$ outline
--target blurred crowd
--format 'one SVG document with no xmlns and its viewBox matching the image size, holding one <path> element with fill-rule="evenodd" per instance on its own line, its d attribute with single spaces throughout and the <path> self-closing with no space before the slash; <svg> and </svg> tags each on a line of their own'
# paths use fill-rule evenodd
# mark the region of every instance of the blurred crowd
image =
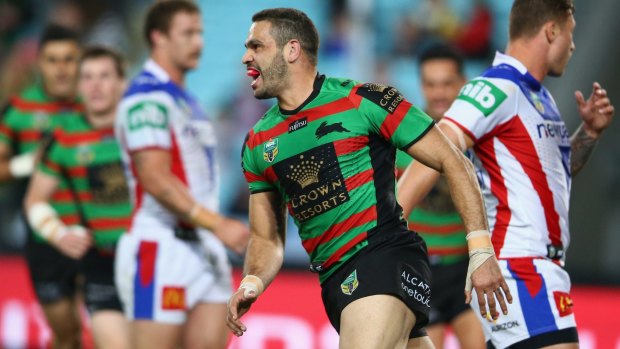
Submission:
<svg viewBox="0 0 620 349">
<path fill-rule="evenodd" d="M 424 48 L 437 42 L 448 42 L 459 48 L 469 60 L 467 66 L 472 76 L 489 63 L 495 50 L 502 49 L 507 38 L 506 24 L 510 3 L 487 0 L 431 0 L 357 1 L 336 0 L 328 2 L 301 1 L 295 5 L 308 13 L 315 21 L 323 39 L 320 49 L 319 70 L 332 76 L 353 76 L 359 79 L 386 83 L 398 87 L 413 102 L 421 101 L 415 56 Z M 223 180 L 221 198 L 223 212 L 244 218 L 247 212 L 248 190 L 239 167 L 239 151 L 246 132 L 274 101 L 257 101 L 252 95 L 240 63 L 241 50 L 246 28 L 236 24 L 249 22 L 250 15 L 262 5 L 235 0 L 223 3 L 212 0 L 199 0 L 204 15 L 206 46 L 199 69 L 190 77 L 189 88 L 202 101 L 218 129 L 220 162 Z M 84 44 L 104 44 L 117 49 L 124 54 L 130 65 L 130 76 L 137 71 L 146 57 L 146 48 L 141 31 L 143 15 L 151 0 L 118 0 L 5 0 L 0 3 L 0 104 L 37 79 L 36 66 L 37 41 L 43 27 L 52 21 L 80 32 Z M 18 251 L 24 246 L 25 234 L 19 215 L 21 205 L 14 188 L 0 185 L 0 251 Z M 298 238 L 293 224 L 289 224 L 290 236 L 289 262 L 305 266 L 307 256 L 296 242 Z M 231 20 L 215 25 L 213 19 L 229 13 Z M 285 1 L 275 1 L 268 6 L 288 6 Z"/>
</svg>

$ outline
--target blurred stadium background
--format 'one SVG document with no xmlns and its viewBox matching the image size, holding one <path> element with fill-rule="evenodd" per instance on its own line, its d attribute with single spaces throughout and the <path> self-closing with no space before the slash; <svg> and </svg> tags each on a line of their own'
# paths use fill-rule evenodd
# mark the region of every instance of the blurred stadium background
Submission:
<svg viewBox="0 0 620 349">
<path fill-rule="evenodd" d="M 203 12 L 206 44 L 199 69 L 190 75 L 188 87 L 202 102 L 218 128 L 223 186 L 221 196 L 224 211 L 242 218 L 246 216 L 248 192 L 239 167 L 240 146 L 247 131 L 274 101 L 258 101 L 253 98 L 241 59 L 251 14 L 266 7 L 292 6 L 307 12 L 319 29 L 321 36 L 319 72 L 331 75 L 384 83 L 398 87 L 409 100 L 423 107 L 416 61 L 417 54 L 434 41 L 453 42 L 468 56 L 466 71 L 469 78 L 476 76 L 491 62 L 494 51 L 505 49 L 508 33 L 508 15 L 512 1 L 505 0 L 301 0 L 289 1 L 197 0 Z M 620 348 L 620 329 L 613 317 L 620 312 L 620 195 L 620 123 L 617 119 L 603 138 L 588 166 L 573 182 L 571 208 L 572 241 L 566 265 L 575 286 L 574 300 L 583 348 Z M 82 32 L 84 42 L 110 45 L 122 51 L 129 61 L 132 73 L 137 71 L 146 57 L 146 48 L 142 38 L 142 19 L 151 0 L 0 0 L 0 103 L 37 79 L 35 64 L 38 34 L 46 23 L 55 21 Z M 248 316 L 250 332 L 231 344 L 231 348 L 336 348 L 337 338 L 326 319 L 320 302 L 317 278 L 306 271 L 308 262 L 293 225 L 289 224 L 284 273 Z M 616 42 L 620 27 L 620 2 L 612 0 L 575 0 L 577 25 L 575 33 L 576 51 L 563 78 L 544 81 L 554 96 L 571 131 L 580 123 L 573 95 L 577 88 L 589 94 L 592 81 L 599 81 L 616 104 L 620 107 L 620 46 Z M 20 257 L 25 240 L 25 233 L 18 216 L 21 205 L 12 185 L 0 186 L 0 348 L 45 348 L 49 340 L 49 333 L 31 291 L 25 267 Z M 448 341 L 448 348 L 456 348 L 455 341 Z"/>
</svg>

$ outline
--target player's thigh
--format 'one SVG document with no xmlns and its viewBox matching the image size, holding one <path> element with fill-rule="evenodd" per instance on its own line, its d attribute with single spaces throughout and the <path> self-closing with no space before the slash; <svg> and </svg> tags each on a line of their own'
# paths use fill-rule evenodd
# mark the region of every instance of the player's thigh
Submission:
<svg viewBox="0 0 620 349">
<path fill-rule="evenodd" d="M 226 303 L 199 303 L 189 312 L 183 336 L 184 349 L 225 349 L 229 336 L 229 332 L 226 325 L 225 320 L 227 309 Z"/>
<path fill-rule="evenodd" d="M 425 328 L 430 339 L 435 346 L 436 347 L 441 349 L 443 347 L 445 332 L 445 325 L 441 323 L 437 323 L 435 324 L 426 326 Z"/>
<path fill-rule="evenodd" d="M 577 343 L 561 343 L 563 344 L 559 344 L 548 346 L 541 348 L 542 349 L 579 349 L 579 344 Z"/>
<path fill-rule="evenodd" d="M 407 349 L 441 349 L 441 347 L 437 346 L 435 346 L 429 336 L 421 336 L 423 337 L 410 338 L 407 344 Z"/>
<path fill-rule="evenodd" d="M 340 349 L 381 349 L 406 348 L 410 333 L 415 323 L 415 316 L 413 312 L 402 300 L 390 295 L 375 295 L 358 299 L 345 307 L 341 314 L 340 325 Z"/>
<path fill-rule="evenodd" d="M 42 308 L 45 316 L 50 327 L 55 336 L 61 341 L 67 338 L 79 337 L 81 325 L 79 306 L 79 304 L 75 299 L 66 297 L 51 303 L 42 304 Z"/>
<path fill-rule="evenodd" d="M 129 324 L 121 311 L 107 310 L 94 312 L 91 317 L 91 326 L 96 348 L 99 349 L 130 349 L 129 338 Z"/>
<path fill-rule="evenodd" d="M 135 320 L 131 322 L 130 331 L 130 344 L 132 349 L 150 349 L 154 348 L 163 349 L 176 349 L 181 338 L 183 327 L 182 325 L 157 322 L 146 320 Z"/>
<path fill-rule="evenodd" d="M 462 349 L 485 349 L 486 347 L 485 338 L 479 321 L 475 313 L 470 308 L 469 310 L 464 311 L 455 317 L 451 323 L 452 329 L 457 338 Z"/>
</svg>

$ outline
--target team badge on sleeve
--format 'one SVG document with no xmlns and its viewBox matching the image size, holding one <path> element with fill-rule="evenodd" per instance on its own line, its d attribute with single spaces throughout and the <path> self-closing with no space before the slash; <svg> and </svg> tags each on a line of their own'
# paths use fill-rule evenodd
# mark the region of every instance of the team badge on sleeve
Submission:
<svg viewBox="0 0 620 349">
<path fill-rule="evenodd" d="M 352 293 L 356 290 L 359 285 L 359 280 L 358 282 L 356 270 L 354 270 L 341 284 L 341 289 L 344 294 L 348 295 L 352 295 Z"/>
<path fill-rule="evenodd" d="M 279 152 L 278 143 L 279 145 L 278 138 L 273 139 L 273 138 L 264 143 L 264 148 L 263 157 L 265 161 L 270 163 L 274 161 Z"/>
<path fill-rule="evenodd" d="M 473 80 L 467 84 L 461 89 L 457 99 L 459 99 L 470 103 L 482 112 L 485 117 L 488 116 L 506 99 L 507 95 L 500 89 L 490 82 L 485 80 Z"/>
</svg>

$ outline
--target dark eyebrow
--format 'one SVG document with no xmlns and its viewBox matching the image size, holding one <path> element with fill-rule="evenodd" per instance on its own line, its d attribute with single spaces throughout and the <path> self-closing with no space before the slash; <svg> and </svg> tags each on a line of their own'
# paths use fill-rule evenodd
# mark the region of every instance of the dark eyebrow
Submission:
<svg viewBox="0 0 620 349">
<path fill-rule="evenodd" d="M 262 45 L 262 42 L 259 40 L 255 39 L 251 39 L 247 41 L 246 41 L 244 45 L 246 49 L 249 46 L 253 46 Z"/>
</svg>

